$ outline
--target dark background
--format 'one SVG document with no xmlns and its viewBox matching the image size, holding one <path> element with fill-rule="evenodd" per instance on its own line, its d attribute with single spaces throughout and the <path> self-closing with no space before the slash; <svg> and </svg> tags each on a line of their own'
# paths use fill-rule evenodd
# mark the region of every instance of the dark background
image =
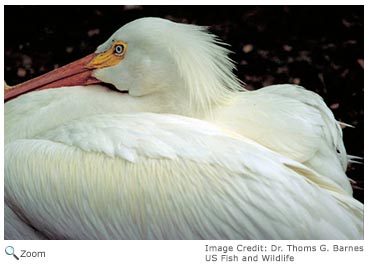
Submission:
<svg viewBox="0 0 369 269">
<path fill-rule="evenodd" d="M 363 157 L 364 128 L 363 95 L 364 73 L 363 66 L 364 10 L 363 6 L 5 6 L 5 80 L 11 85 L 19 83 L 68 63 L 92 52 L 114 32 L 124 24 L 137 18 L 151 16 L 166 18 L 175 21 L 209 26 L 210 30 L 230 45 L 234 52 L 231 56 L 237 63 L 237 74 L 250 90 L 273 84 L 284 83 L 299 84 L 320 94 L 334 113 L 338 120 L 352 125 L 356 128 L 344 128 L 344 140 L 349 154 Z M 354 164 L 349 167 L 348 175 L 357 182 L 356 186 L 363 189 L 363 165 Z M 355 189 L 355 197 L 363 202 L 363 190 Z"/>
</svg>

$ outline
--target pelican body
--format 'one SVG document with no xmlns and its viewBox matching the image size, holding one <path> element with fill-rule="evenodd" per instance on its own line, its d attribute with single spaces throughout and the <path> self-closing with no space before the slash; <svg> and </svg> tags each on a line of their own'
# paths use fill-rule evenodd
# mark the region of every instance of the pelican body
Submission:
<svg viewBox="0 0 369 269">
<path fill-rule="evenodd" d="M 362 238 L 362 204 L 348 196 L 338 185 L 300 164 L 271 151 L 252 141 L 207 122 L 181 116 L 150 113 L 119 114 L 109 113 L 81 117 L 42 131 L 28 134 L 28 138 L 10 139 L 5 146 L 5 203 L 26 223 L 35 230 L 32 236 L 26 229 L 25 236 L 55 239 L 333 239 Z M 6 227 L 6 235 L 9 239 L 21 232 L 8 223 Z"/>
<path fill-rule="evenodd" d="M 234 65 L 227 56 L 228 51 L 216 37 L 199 26 L 180 24 L 157 18 L 143 18 L 125 25 L 89 56 L 43 76 L 8 89 L 5 93 L 5 161 L 6 238 L 11 239 L 21 238 L 116 239 L 359 239 L 363 237 L 363 205 L 352 197 L 352 190 L 345 172 L 348 160 L 342 139 L 342 132 L 332 113 L 319 96 L 296 85 L 275 85 L 251 92 L 244 89 L 232 72 Z M 100 85 L 91 84 L 110 83 L 116 90 Z"/>
</svg>

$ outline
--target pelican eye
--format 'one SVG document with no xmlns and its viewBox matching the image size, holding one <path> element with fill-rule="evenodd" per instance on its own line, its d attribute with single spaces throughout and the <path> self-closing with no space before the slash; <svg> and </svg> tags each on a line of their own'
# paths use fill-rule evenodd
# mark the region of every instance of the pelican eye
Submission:
<svg viewBox="0 0 369 269">
<path fill-rule="evenodd" d="M 123 55 L 124 51 L 124 46 L 120 44 L 116 44 L 118 45 L 115 45 L 114 50 L 114 54 L 118 55 L 120 55 L 118 56 Z"/>
</svg>

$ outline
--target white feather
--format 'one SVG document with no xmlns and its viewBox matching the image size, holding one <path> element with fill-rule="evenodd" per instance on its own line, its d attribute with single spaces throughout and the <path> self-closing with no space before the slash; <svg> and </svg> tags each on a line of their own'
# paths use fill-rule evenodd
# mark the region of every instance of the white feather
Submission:
<svg viewBox="0 0 369 269">
<path fill-rule="evenodd" d="M 175 23 L 157 18 L 142 18 L 127 24 L 114 33 L 111 38 L 97 49 L 97 54 L 109 48 L 114 40 L 125 41 L 128 46 L 125 58 L 121 63 L 113 67 L 96 70 L 95 77 L 116 86 L 119 90 L 128 90 L 130 95 L 151 97 L 158 106 L 160 104 L 161 112 L 187 115 L 211 121 L 233 130 L 293 159 L 303 163 L 328 177 L 333 178 L 352 195 L 352 189 L 345 173 L 348 161 L 339 124 L 320 96 L 295 85 L 277 85 L 264 88 L 253 92 L 245 91 L 241 82 L 236 79 L 233 73 L 234 65 L 227 55 L 229 51 L 222 46 L 216 36 L 207 32 L 205 27 Z M 153 112 L 151 106 L 146 106 L 146 111 Z"/>
<path fill-rule="evenodd" d="M 342 139 L 342 133 L 332 114 L 319 96 L 294 85 L 277 85 L 253 92 L 243 91 L 242 85 L 231 72 L 234 66 L 220 42 L 203 27 L 178 24 L 155 18 L 147 18 L 134 21 L 118 30 L 108 41 L 98 48 L 97 53 L 107 50 L 115 38 L 126 42 L 128 47 L 124 60 L 114 67 L 96 70 L 94 74 L 99 80 L 114 84 L 119 90 L 129 90 L 129 95 L 111 91 L 101 86 L 59 88 L 26 94 L 5 104 L 5 196 L 7 209 L 5 231 L 7 239 L 19 239 L 27 234 L 33 239 L 41 231 L 40 237 L 57 238 L 195 239 L 357 239 L 363 237 L 363 205 L 352 198 L 352 190 L 345 174 L 347 158 Z M 173 115 L 143 114 L 136 112 L 174 113 L 206 120 L 202 121 Z"/>
<path fill-rule="evenodd" d="M 5 201 L 31 226 L 48 238 L 93 239 L 353 239 L 362 238 L 362 204 L 346 195 L 338 185 L 300 164 L 288 159 L 238 135 L 234 135 L 206 122 L 178 116 L 140 113 L 129 115 L 115 114 L 97 115 L 79 119 L 39 134 L 33 138 L 15 140 L 5 145 Z"/>
</svg>

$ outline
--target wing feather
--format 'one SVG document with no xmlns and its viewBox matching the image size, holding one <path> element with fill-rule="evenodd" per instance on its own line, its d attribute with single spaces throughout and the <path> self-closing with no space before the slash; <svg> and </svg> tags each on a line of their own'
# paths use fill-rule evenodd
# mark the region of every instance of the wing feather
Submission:
<svg viewBox="0 0 369 269">
<path fill-rule="evenodd" d="M 228 107 L 215 112 L 213 121 L 253 140 L 281 154 L 299 162 L 334 180 L 344 188 L 346 192 L 352 195 L 352 189 L 348 178 L 345 173 L 347 166 L 347 156 L 342 137 L 342 131 L 333 114 L 320 96 L 295 85 L 273 85 L 254 91 L 241 93 L 236 102 Z"/>
<path fill-rule="evenodd" d="M 272 152 L 254 143 L 230 134 L 211 124 L 178 116 L 146 114 L 124 115 L 113 114 L 94 116 L 76 120 L 40 134 L 32 139 L 19 139 L 5 145 L 5 198 L 7 204 L 47 238 L 92 239 L 324 239 L 362 239 L 362 204 L 345 194 L 339 186 L 302 165 Z M 87 122 L 93 129 L 85 129 Z M 133 152 L 129 157 L 124 150 Z"/>
</svg>

